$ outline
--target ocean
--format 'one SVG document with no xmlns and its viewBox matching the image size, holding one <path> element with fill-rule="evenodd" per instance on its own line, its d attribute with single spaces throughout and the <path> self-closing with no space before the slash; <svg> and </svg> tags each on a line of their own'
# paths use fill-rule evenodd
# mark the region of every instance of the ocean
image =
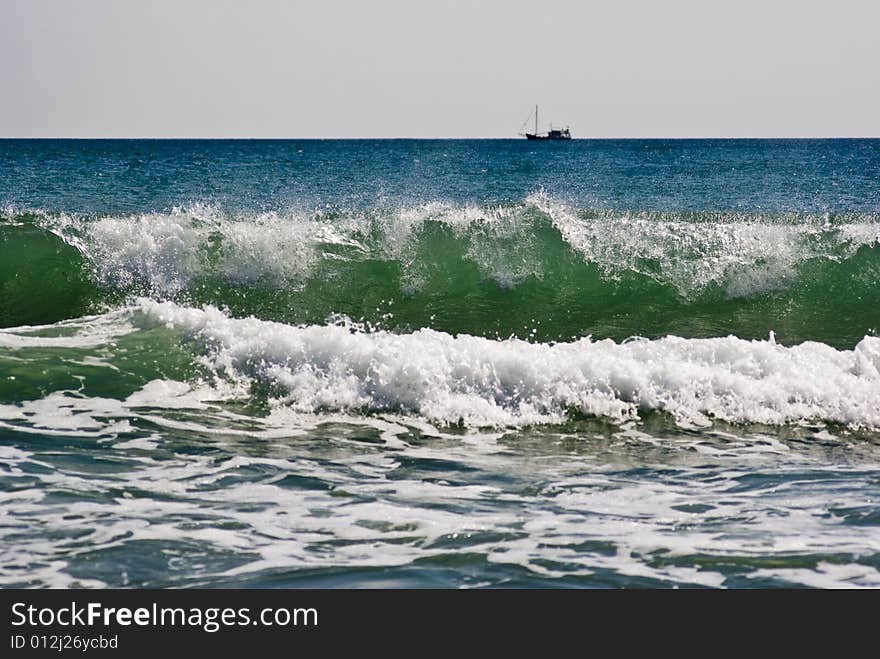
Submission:
<svg viewBox="0 0 880 659">
<path fill-rule="evenodd" d="M 0 140 L 0 587 L 599 587 L 879 587 L 880 564 L 880 140 L 844 140 L 233 140 Z"/>
</svg>

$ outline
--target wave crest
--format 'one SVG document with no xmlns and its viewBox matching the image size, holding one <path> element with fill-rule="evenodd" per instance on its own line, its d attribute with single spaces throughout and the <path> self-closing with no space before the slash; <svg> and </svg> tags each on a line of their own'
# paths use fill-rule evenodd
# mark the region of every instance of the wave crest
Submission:
<svg viewBox="0 0 880 659">
<path fill-rule="evenodd" d="M 622 343 L 586 338 L 568 343 L 536 344 L 517 339 L 499 340 L 451 335 L 427 329 L 403 335 L 386 332 L 363 332 L 348 324 L 297 327 L 256 319 L 235 319 L 214 308 L 197 309 L 144 300 L 141 305 L 142 323 L 175 328 L 200 345 L 207 364 L 217 373 L 247 385 L 268 385 L 277 400 L 299 411 L 395 412 L 419 415 L 437 423 L 473 426 L 514 426 L 564 422 L 571 412 L 622 421 L 652 410 L 670 413 L 682 425 L 707 425 L 712 418 L 737 423 L 782 424 L 808 420 L 840 423 L 856 428 L 880 429 L 880 337 L 865 337 L 849 352 L 811 341 L 786 348 L 773 340 L 748 341 L 734 337 L 707 339 L 636 339 Z"/>
<path fill-rule="evenodd" d="M 0 229 L 14 238 L 0 242 L 0 252 L 24 251 L 21 235 L 42 231 L 42 240 L 66 255 L 52 279 L 79 281 L 75 296 L 58 295 L 57 316 L 27 318 L 20 303 L 12 321 L 42 323 L 101 308 L 88 302 L 121 301 L 140 295 L 198 305 L 211 303 L 234 313 L 287 322 L 319 323 L 337 312 L 382 327 L 404 331 L 424 327 L 489 336 L 515 336 L 546 340 L 565 340 L 587 334 L 623 339 L 632 334 L 710 336 L 731 332 L 751 339 L 775 329 L 788 342 L 815 338 L 849 346 L 879 325 L 874 309 L 880 305 L 880 224 L 875 216 L 781 217 L 708 213 L 626 213 L 572 209 L 539 193 L 519 203 L 493 207 L 462 206 L 434 203 L 410 208 L 344 212 L 225 214 L 209 206 L 194 206 L 156 214 L 89 218 L 63 215 L 19 214 L 0 222 Z M 45 268 L 40 261 L 25 258 L 17 271 L 4 276 L 32 281 L 31 295 L 36 299 Z"/>
</svg>

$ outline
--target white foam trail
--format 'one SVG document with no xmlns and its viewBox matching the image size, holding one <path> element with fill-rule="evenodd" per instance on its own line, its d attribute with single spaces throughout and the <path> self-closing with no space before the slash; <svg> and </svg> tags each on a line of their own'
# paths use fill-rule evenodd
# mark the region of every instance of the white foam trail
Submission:
<svg viewBox="0 0 880 659">
<path fill-rule="evenodd" d="M 0 348 L 13 350 L 38 347 L 51 348 L 95 348 L 105 345 L 114 339 L 137 330 L 129 321 L 129 312 L 123 309 L 112 312 L 62 321 L 51 325 L 27 326 L 0 329 Z"/>
<path fill-rule="evenodd" d="M 235 319 L 214 308 L 197 309 L 145 300 L 139 304 L 147 324 L 160 323 L 181 330 L 204 346 L 207 364 L 235 379 L 260 380 L 282 390 L 282 401 L 299 411 L 403 411 L 442 424 L 497 427 L 562 422 L 570 410 L 620 421 L 637 417 L 641 411 L 658 410 L 671 413 L 680 424 L 707 425 L 712 417 L 730 422 L 778 424 L 808 420 L 835 422 L 858 428 L 880 428 L 880 337 L 866 337 L 852 350 L 838 350 L 814 341 L 787 348 L 773 341 L 748 341 L 733 337 L 698 339 L 671 337 L 655 340 L 636 339 L 621 343 L 584 339 L 570 343 L 536 344 L 514 339 L 500 341 L 464 335 L 456 337 L 426 328 L 404 336 L 385 332 L 365 333 L 346 325 L 296 327 L 252 318 Z"/>
<path fill-rule="evenodd" d="M 336 453 L 331 461 L 298 449 L 298 443 L 280 443 L 273 451 L 266 443 L 253 455 L 234 443 L 217 427 L 212 451 L 152 455 L 130 441 L 103 444 L 124 472 L 94 472 L 52 462 L 58 452 L 34 453 L 11 446 L 0 446 L 7 477 L 35 480 L 40 486 L 0 492 L 3 539 L 0 548 L 0 585 L 18 585 L 26 573 L 30 586 L 126 585 L 128 563 L 108 561 L 106 552 L 139 557 L 153 543 L 162 543 L 168 563 L 133 576 L 135 586 L 154 585 L 157 577 L 175 585 L 210 585 L 219 579 L 277 572 L 374 566 L 384 570 L 433 557 L 478 553 L 502 570 L 507 565 L 552 578 L 608 572 L 682 584 L 725 585 L 727 561 L 701 562 L 707 556 L 742 562 L 743 578 L 774 578 L 788 584 L 878 587 L 880 572 L 869 564 L 877 539 L 874 525 L 842 524 L 828 511 L 842 500 L 859 501 L 876 486 L 874 462 L 855 470 L 827 464 L 827 456 L 787 455 L 784 460 L 731 457 L 724 465 L 714 456 L 688 467 L 685 461 L 660 466 L 645 464 L 650 477 L 593 460 L 587 455 L 552 453 L 545 461 L 527 453 L 481 454 L 468 445 L 408 446 L 404 452 L 379 450 Z M 400 476 L 400 457 L 415 461 L 438 461 L 467 468 L 467 473 L 500 476 L 481 483 L 455 483 Z M 282 483 L 287 476 L 309 479 L 323 487 L 290 489 Z M 820 561 L 822 554 L 836 555 L 843 565 Z M 779 567 L 761 568 L 768 557 L 779 560 Z M 811 475 L 810 487 L 796 487 L 804 474 Z M 263 475 L 254 481 L 238 477 L 249 471 Z M 757 472 L 764 481 L 742 487 Z M 805 558 L 793 566 L 784 563 L 793 556 Z M 584 550 L 584 543 L 597 543 L 599 551 Z M 807 567 L 812 556 L 819 560 L 814 571 Z M 235 563 L 223 559 L 228 554 L 239 554 Z M 639 465 L 647 456 L 636 450 Z M 525 483 L 541 487 L 537 495 Z"/>
</svg>

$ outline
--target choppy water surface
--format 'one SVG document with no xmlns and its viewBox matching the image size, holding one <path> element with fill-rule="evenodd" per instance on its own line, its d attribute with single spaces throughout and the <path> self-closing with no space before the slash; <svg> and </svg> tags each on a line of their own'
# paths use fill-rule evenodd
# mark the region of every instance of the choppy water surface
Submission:
<svg viewBox="0 0 880 659">
<path fill-rule="evenodd" d="M 735 587 L 880 586 L 880 141 L 577 141 L 565 146 L 508 141 L 292 142 L 0 141 L 0 586 L 340 586 Z"/>
</svg>

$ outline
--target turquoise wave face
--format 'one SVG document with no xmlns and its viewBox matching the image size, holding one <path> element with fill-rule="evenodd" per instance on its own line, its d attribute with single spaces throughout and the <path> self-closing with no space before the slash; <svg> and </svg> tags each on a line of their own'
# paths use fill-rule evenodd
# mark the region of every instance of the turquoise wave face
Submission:
<svg viewBox="0 0 880 659">
<path fill-rule="evenodd" d="M 137 296 L 225 308 L 232 314 L 290 323 L 323 323 L 339 314 L 373 328 L 409 331 L 427 326 L 447 333 L 561 342 L 585 335 L 622 340 L 634 335 L 656 337 L 669 334 L 698 337 L 733 334 L 742 338 L 766 338 L 771 331 L 786 344 L 815 339 L 837 347 L 850 347 L 880 326 L 880 223 L 875 215 L 823 216 L 773 216 L 708 213 L 625 213 L 571 209 L 540 194 L 519 203 L 493 207 L 434 204 L 397 209 L 327 214 L 225 214 L 203 206 L 162 214 L 86 217 L 38 214 L 16 214 L 0 220 L 0 321 L 5 326 L 51 322 L 104 310 Z"/>
<path fill-rule="evenodd" d="M 91 276 L 84 255 L 60 236 L 40 225 L 32 215 L 0 219 L 0 325 L 5 327 L 28 324 L 42 324 L 85 314 L 105 295 Z"/>
</svg>

